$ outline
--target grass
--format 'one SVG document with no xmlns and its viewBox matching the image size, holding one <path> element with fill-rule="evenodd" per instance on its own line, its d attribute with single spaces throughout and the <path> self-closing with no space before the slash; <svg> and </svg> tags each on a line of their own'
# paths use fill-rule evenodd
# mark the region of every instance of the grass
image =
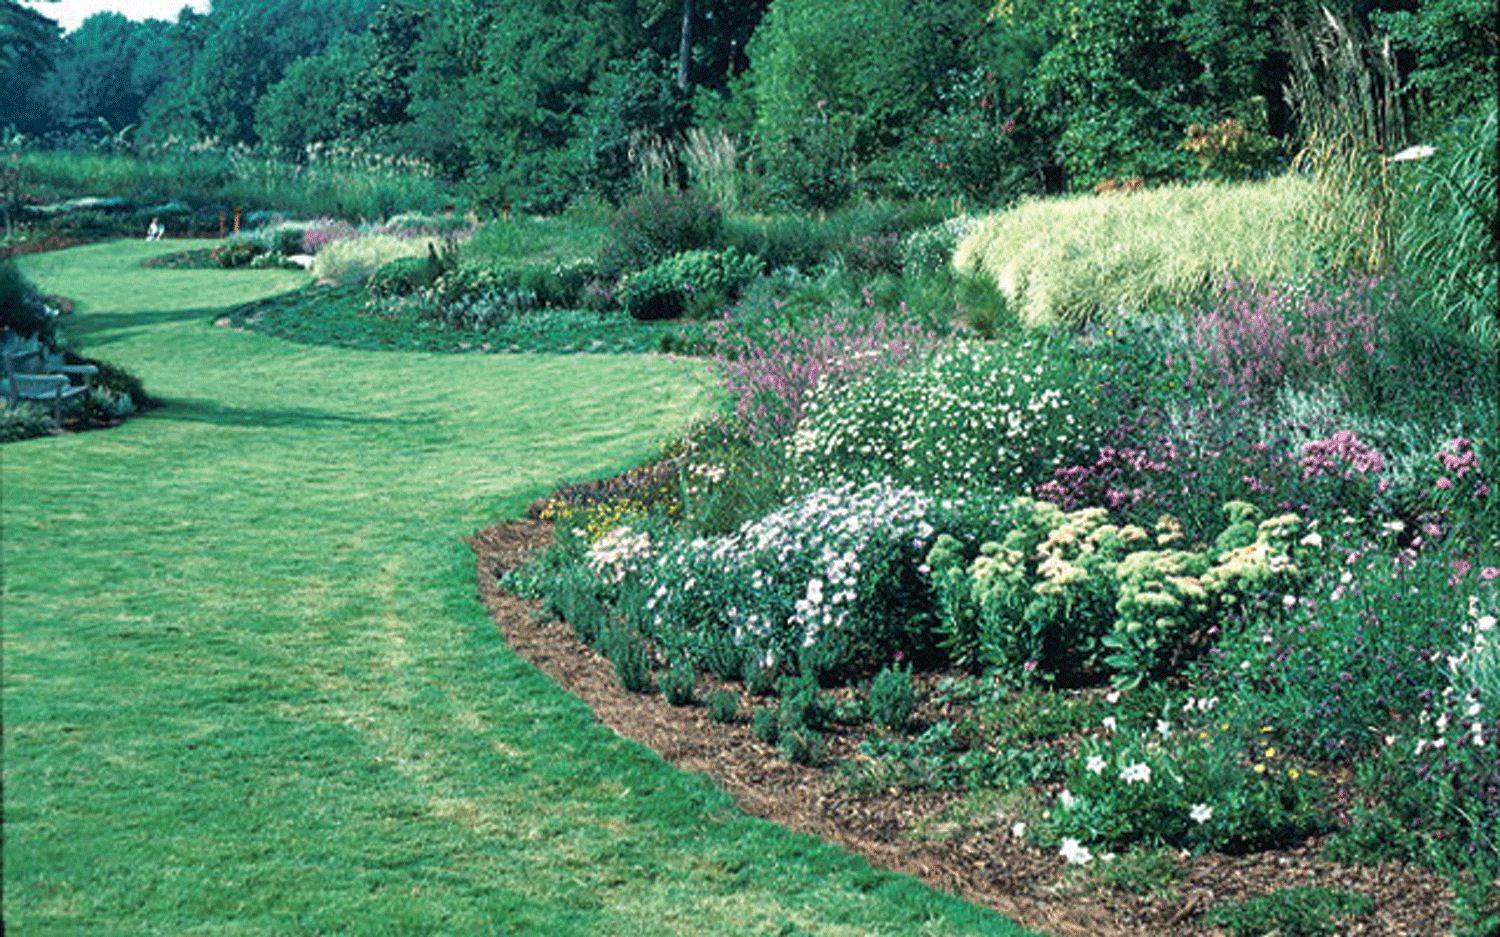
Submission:
<svg viewBox="0 0 1500 937">
<path fill-rule="evenodd" d="M 1114 309 L 1190 299 L 1201 289 L 1231 279 L 1291 277 L 1312 271 L 1321 245 L 1309 234 L 1308 219 L 1315 208 L 1318 191 L 1311 181 L 1291 175 L 1269 181 L 1230 185 L 1211 183 L 1167 186 L 1126 195 L 1088 195 L 1030 201 L 986 218 L 958 244 L 953 266 L 993 281 L 1025 324 L 1036 326 L 1080 322 Z"/>
<path fill-rule="evenodd" d="M 472 558 L 460 538 L 564 480 L 605 473 L 638 459 L 699 407 L 698 390 L 677 364 L 656 358 L 397 354 L 292 344 L 210 325 L 226 306 L 297 287 L 305 278 L 290 271 L 143 270 L 137 264 L 164 245 L 113 243 L 26 258 L 22 269 L 44 289 L 79 301 L 71 332 L 84 348 L 134 370 L 167 406 L 110 431 L 14 443 L 4 448 L 4 746 L 6 926 L 16 935 L 485 934 L 1015 934 L 1008 922 L 806 838 L 736 814 L 727 796 L 614 735 L 506 647 L 474 596 Z"/>
</svg>

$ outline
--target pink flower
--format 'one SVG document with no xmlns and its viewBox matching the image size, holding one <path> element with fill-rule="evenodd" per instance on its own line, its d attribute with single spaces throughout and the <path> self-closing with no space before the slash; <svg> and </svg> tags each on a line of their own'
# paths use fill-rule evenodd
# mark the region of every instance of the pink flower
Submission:
<svg viewBox="0 0 1500 937">
<path fill-rule="evenodd" d="M 1479 577 L 1481 581 L 1491 581 L 1500 578 L 1500 567 L 1488 566 L 1480 570 Z"/>
<path fill-rule="evenodd" d="M 1449 490 L 1453 488 L 1453 482 L 1446 477 L 1440 477 L 1435 483 L 1434 487 L 1438 490 Z"/>
</svg>

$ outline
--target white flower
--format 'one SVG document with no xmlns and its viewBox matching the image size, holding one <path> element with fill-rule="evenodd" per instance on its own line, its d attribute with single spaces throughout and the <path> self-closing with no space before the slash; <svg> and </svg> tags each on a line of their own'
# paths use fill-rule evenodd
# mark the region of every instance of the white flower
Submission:
<svg viewBox="0 0 1500 937">
<path fill-rule="evenodd" d="M 1080 844 L 1078 840 L 1071 838 L 1063 838 L 1060 854 L 1069 864 L 1086 864 L 1092 860 L 1092 854 L 1088 849 Z"/>
<path fill-rule="evenodd" d="M 1067 789 L 1063 789 L 1060 793 L 1058 799 L 1060 804 L 1065 808 L 1071 809 L 1076 804 L 1077 800 L 1075 796 Z"/>
<path fill-rule="evenodd" d="M 1152 774 L 1150 767 L 1144 763 L 1139 762 L 1126 767 L 1121 771 L 1120 778 L 1128 783 L 1144 783 L 1150 781 Z"/>
<path fill-rule="evenodd" d="M 1012 836 L 1019 839 L 1024 838 L 1027 827 L 1026 823 L 1018 821 L 1012 825 L 1011 830 Z"/>
<path fill-rule="evenodd" d="M 1103 727 L 1108 731 L 1112 732 L 1116 730 L 1117 724 L 1115 717 L 1112 716 L 1103 718 L 1102 723 Z"/>
<path fill-rule="evenodd" d="M 1190 818 L 1199 824 L 1205 823 L 1212 819 L 1213 813 L 1213 809 L 1206 804 L 1200 803 L 1193 806 L 1190 812 Z"/>
<path fill-rule="evenodd" d="M 1434 155 L 1436 151 L 1434 146 L 1422 144 L 1408 147 L 1389 157 L 1388 162 L 1393 163 L 1425 159 Z"/>
<path fill-rule="evenodd" d="M 1156 722 L 1156 731 L 1164 738 L 1171 736 L 1171 725 L 1166 719 L 1158 719 Z"/>
<path fill-rule="evenodd" d="M 1086 769 L 1092 773 L 1100 775 L 1106 766 L 1106 760 L 1101 756 L 1096 754 L 1090 756 L 1087 760 Z"/>
<path fill-rule="evenodd" d="M 1121 697 L 1120 691 L 1112 691 L 1105 696 L 1107 703 L 1114 704 L 1118 703 Z"/>
<path fill-rule="evenodd" d="M 1301 545 L 1313 547 L 1320 547 L 1323 542 L 1321 535 L 1316 532 L 1311 532 L 1299 541 Z"/>
</svg>

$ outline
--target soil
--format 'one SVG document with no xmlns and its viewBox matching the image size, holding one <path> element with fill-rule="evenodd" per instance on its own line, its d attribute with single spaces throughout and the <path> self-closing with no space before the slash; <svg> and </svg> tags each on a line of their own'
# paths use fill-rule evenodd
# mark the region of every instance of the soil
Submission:
<svg viewBox="0 0 1500 937">
<path fill-rule="evenodd" d="M 1318 858 L 1323 843 L 1316 837 L 1293 848 L 1243 855 L 1167 856 L 1177 866 L 1175 883 L 1151 893 L 1134 893 L 1070 871 L 1060 855 L 1015 837 L 1001 814 L 990 826 L 944 824 L 942 813 L 959 795 L 895 790 L 872 794 L 850 792 L 836 771 L 793 764 L 753 737 L 746 720 L 724 725 L 711 720 L 704 706 L 672 707 L 659 695 L 632 694 L 620 688 L 611 663 L 578 640 L 566 623 L 537 617 L 536 605 L 504 591 L 497 574 L 516 567 L 551 542 L 551 526 L 537 519 L 500 523 L 472 537 L 481 596 L 512 647 L 565 690 L 582 699 L 611 731 L 649 747 L 678 768 L 703 774 L 731 796 L 746 813 L 825 840 L 863 856 L 877 866 L 915 876 L 934 887 L 995 910 L 1029 928 L 1058 937 L 1180 937 L 1224 934 L 1208 922 L 1207 913 L 1224 902 L 1256 897 L 1282 888 L 1317 887 L 1358 893 L 1374 900 L 1375 911 L 1341 921 L 1339 934 L 1363 937 L 1426 937 L 1451 933 L 1451 893 L 1440 879 L 1418 867 L 1400 864 L 1348 867 Z M 858 757 L 859 731 L 849 730 L 830 739 L 830 761 Z M 695 692 L 700 701 L 721 688 L 741 692 L 741 713 L 749 711 L 749 699 L 738 684 L 721 684 L 705 674 Z"/>
</svg>

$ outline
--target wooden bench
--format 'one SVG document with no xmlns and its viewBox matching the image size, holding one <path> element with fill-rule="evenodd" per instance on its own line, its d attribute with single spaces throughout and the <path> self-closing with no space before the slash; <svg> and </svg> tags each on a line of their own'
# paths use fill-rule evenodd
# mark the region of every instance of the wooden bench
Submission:
<svg viewBox="0 0 1500 937">
<path fill-rule="evenodd" d="M 87 394 L 91 387 L 91 378 L 99 372 L 94 365 L 67 365 L 60 354 L 49 350 L 35 339 L 23 339 L 8 333 L 0 357 L 0 366 L 4 372 L 3 392 L 9 404 L 14 407 L 26 402 L 50 405 L 54 420 L 61 420 L 63 403 Z"/>
</svg>

